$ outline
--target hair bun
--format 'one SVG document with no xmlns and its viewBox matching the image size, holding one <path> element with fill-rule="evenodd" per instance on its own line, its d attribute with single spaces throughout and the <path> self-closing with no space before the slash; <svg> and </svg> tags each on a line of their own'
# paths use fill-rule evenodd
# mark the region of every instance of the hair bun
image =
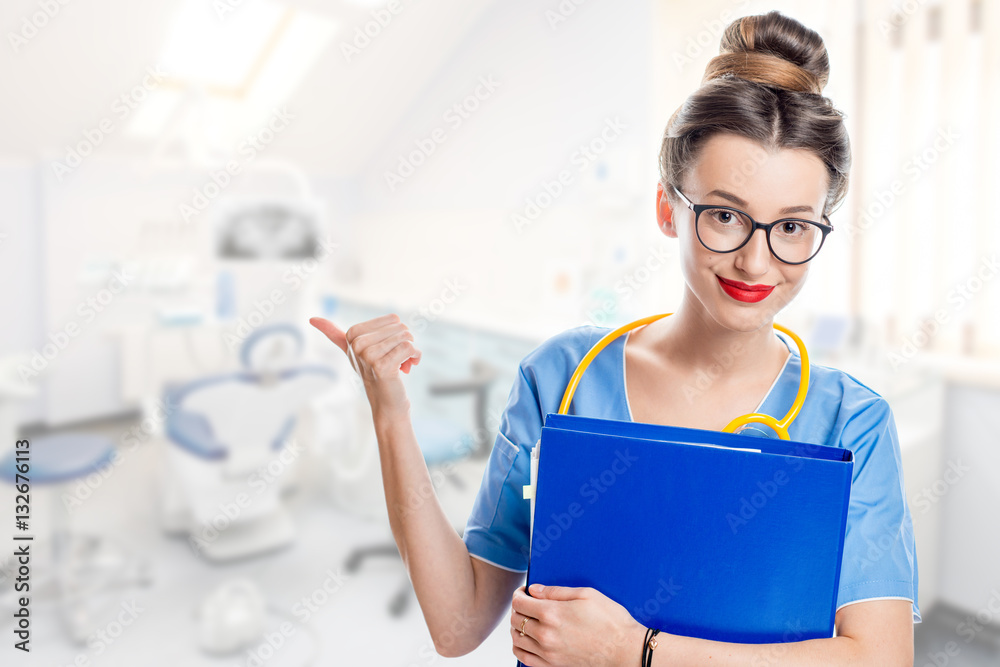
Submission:
<svg viewBox="0 0 1000 667">
<path fill-rule="evenodd" d="M 706 68 L 703 83 L 722 76 L 731 75 L 761 84 L 794 91 L 820 94 L 828 81 L 829 63 L 826 47 L 819 34 L 798 22 L 775 11 L 766 14 L 743 17 L 732 22 L 726 29 L 721 39 L 720 54 L 712 59 Z"/>
</svg>

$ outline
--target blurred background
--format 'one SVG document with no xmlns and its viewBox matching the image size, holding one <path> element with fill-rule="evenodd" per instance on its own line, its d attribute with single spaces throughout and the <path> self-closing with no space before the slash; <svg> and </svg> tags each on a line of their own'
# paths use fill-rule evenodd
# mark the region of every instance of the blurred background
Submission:
<svg viewBox="0 0 1000 667">
<path fill-rule="evenodd" d="M 0 496 L 8 541 L 0 551 L 3 663 L 42 665 L 508 665 L 514 661 L 505 622 L 475 653 L 451 661 L 436 655 L 389 530 L 368 403 L 341 351 L 306 323 L 310 316 L 326 316 L 343 328 L 391 311 L 409 325 L 424 358 L 405 380 L 436 494 L 459 532 L 470 511 L 520 359 L 546 338 L 580 323 L 613 326 L 677 307 L 683 285 L 674 244 L 658 232 L 653 213 L 659 143 L 669 114 L 697 87 L 725 26 L 736 17 L 778 8 L 821 33 L 832 57 L 828 94 L 846 115 L 855 155 L 850 196 L 831 218 L 835 227 L 799 297 L 776 320 L 802 334 L 815 362 L 842 368 L 886 397 L 894 410 L 918 549 L 920 610 L 915 665 L 1000 665 L 1000 442 L 994 420 L 1000 409 L 1000 232 L 993 197 L 999 179 L 1000 6 L 992 0 L 889 1 L 469 0 L 6 0 L 1 10 L 0 78 L 6 99 L 0 108 L 0 305 L 0 455 L 5 461 Z M 18 569 L 13 537 L 31 535 L 31 655 L 13 650 Z M 30 512 L 25 531 L 16 526 L 15 439 L 30 440 Z"/>
</svg>

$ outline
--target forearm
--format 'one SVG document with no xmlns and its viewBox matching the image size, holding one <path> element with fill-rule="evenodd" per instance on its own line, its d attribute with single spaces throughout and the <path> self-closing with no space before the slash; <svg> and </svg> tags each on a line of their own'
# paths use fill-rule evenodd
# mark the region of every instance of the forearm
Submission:
<svg viewBox="0 0 1000 667">
<path fill-rule="evenodd" d="M 743 644 L 722 642 L 660 633 L 658 647 L 653 651 L 652 667 L 698 667 L 709 664 L 719 667 L 782 667 L 786 666 L 807 667 L 828 667 L 841 665 L 890 664 L 877 661 L 874 656 L 866 655 L 858 641 L 843 636 L 773 644 Z M 642 636 L 635 642 L 641 651 Z M 634 661 L 624 663 L 631 667 Z"/>
<path fill-rule="evenodd" d="M 837 613 L 835 623 L 836 633 L 835 637 L 795 641 L 802 636 L 791 623 L 787 627 L 787 643 L 749 644 L 721 642 L 660 633 L 652 662 L 655 667 L 682 667 L 690 665 L 734 665 L 760 667 L 851 665 L 873 665 L 879 667 L 912 667 L 914 660 L 913 618 L 910 599 L 873 599 L 845 605 Z M 619 654 L 618 664 L 628 667 L 641 652 L 645 627 L 632 619 L 636 625 L 629 630 L 628 651 Z"/>
<path fill-rule="evenodd" d="M 439 652 L 448 655 L 462 655 L 479 645 L 490 627 L 489 620 L 481 618 L 476 606 L 474 571 L 467 548 L 445 514 L 438 500 L 408 413 L 396 412 L 390 413 L 374 413 L 374 420 L 379 449 L 384 490 L 392 533 L 412 583 L 430 633 Z"/>
</svg>

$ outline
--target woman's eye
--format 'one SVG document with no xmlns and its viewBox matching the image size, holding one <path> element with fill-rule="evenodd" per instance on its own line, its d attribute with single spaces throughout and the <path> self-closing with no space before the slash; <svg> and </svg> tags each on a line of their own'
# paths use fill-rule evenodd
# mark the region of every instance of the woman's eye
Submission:
<svg viewBox="0 0 1000 667">
<path fill-rule="evenodd" d="M 802 232 L 802 226 L 798 223 L 791 222 L 787 222 L 782 224 L 782 232 L 787 235 L 796 235 Z"/>
</svg>

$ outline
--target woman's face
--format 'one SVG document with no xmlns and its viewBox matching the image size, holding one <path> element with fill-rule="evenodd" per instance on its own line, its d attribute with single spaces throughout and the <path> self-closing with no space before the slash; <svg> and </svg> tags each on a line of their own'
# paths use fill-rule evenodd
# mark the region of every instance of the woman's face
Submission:
<svg viewBox="0 0 1000 667">
<path fill-rule="evenodd" d="M 804 284 L 810 262 L 799 265 L 785 264 L 774 257 L 769 250 L 764 230 L 757 230 L 743 248 L 729 253 L 716 253 L 704 247 L 695 234 L 695 214 L 673 195 L 673 207 L 662 187 L 657 188 L 657 216 L 661 229 L 667 236 L 679 239 L 682 268 L 688 292 L 685 297 L 700 305 L 704 313 L 725 328 L 736 331 L 751 331 L 771 323 L 777 312 L 790 302 Z M 717 134 L 706 141 L 696 162 L 678 188 L 693 204 L 717 204 L 741 209 L 759 222 L 768 223 L 782 218 L 793 217 L 820 222 L 828 186 L 828 174 L 820 159 L 805 149 L 780 149 L 776 152 L 767 151 L 754 141 L 737 135 Z M 744 300 L 748 293 L 726 288 L 723 281 L 774 287 L 765 298 L 755 301 Z"/>
</svg>

